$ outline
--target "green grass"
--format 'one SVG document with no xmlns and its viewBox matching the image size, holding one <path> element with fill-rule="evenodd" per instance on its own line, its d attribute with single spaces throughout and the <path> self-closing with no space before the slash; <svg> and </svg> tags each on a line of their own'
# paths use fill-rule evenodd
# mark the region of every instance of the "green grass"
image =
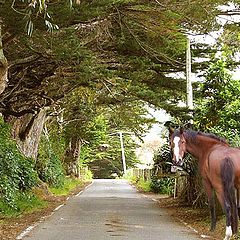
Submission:
<svg viewBox="0 0 240 240">
<path fill-rule="evenodd" d="M 149 180 L 145 181 L 145 180 L 141 178 L 137 178 L 133 176 L 132 177 L 128 177 L 128 180 L 133 184 L 139 189 L 140 189 L 145 192 L 150 192 L 152 191 L 151 186 L 151 180 Z"/>
<path fill-rule="evenodd" d="M 145 181 L 142 179 L 140 179 L 137 183 L 137 187 L 139 187 L 142 191 L 147 192 L 151 192 L 152 191 L 151 188 L 150 183 L 151 183 L 150 179 L 149 181 Z"/>
<path fill-rule="evenodd" d="M 56 187 L 51 187 L 49 188 L 50 192 L 54 194 L 54 195 L 61 196 L 67 195 L 74 189 L 79 186 L 83 186 L 84 182 L 78 179 L 66 178 L 64 181 L 64 183 L 62 187 L 54 188 Z"/>
<path fill-rule="evenodd" d="M 12 207 L 7 204 L 4 201 L 0 200 L 0 217 L 10 218 L 11 217 L 16 217 L 22 214 L 23 213 L 30 213 L 39 209 L 45 208 L 48 204 L 47 202 L 43 200 L 31 193 L 26 193 L 28 194 L 23 194 L 19 195 L 18 199 L 16 200 L 16 204 Z"/>
<path fill-rule="evenodd" d="M 31 193 L 23 193 L 18 196 L 14 204 L 15 205 L 8 204 L 0 198 L 0 218 L 7 219 L 5 218 L 17 217 L 25 213 L 30 213 L 47 207 L 48 206 L 48 202 L 47 201 L 42 199 L 43 196 L 42 191 L 38 191 L 38 189 L 36 189 Z M 66 178 L 62 187 L 56 188 L 49 188 L 50 192 L 57 196 L 62 196 L 67 195 L 74 189 L 79 186 L 83 186 L 84 182 L 78 179 L 76 179 Z"/>
</svg>

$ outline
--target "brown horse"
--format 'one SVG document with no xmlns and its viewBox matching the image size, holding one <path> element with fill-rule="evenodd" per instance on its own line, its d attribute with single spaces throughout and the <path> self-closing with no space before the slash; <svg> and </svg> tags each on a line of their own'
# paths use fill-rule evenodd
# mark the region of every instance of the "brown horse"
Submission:
<svg viewBox="0 0 240 240">
<path fill-rule="evenodd" d="M 172 128 L 169 129 L 170 135 L 170 142 L 173 153 L 173 163 L 178 166 L 183 164 L 184 153 L 189 153 L 198 159 L 199 166 L 199 170 L 203 179 L 203 181 L 208 198 L 211 215 L 211 230 L 214 230 L 216 226 L 216 218 L 214 196 L 214 190 L 219 201 L 226 215 L 226 232 L 224 240 L 229 240 L 233 234 L 238 233 L 238 213 L 237 208 L 240 208 L 239 200 L 240 178 L 240 149 L 231 147 L 226 142 L 226 141 L 212 134 L 208 134 L 185 129 L 175 130 Z M 237 190 L 237 200 L 236 202 L 235 189 Z"/>
</svg>

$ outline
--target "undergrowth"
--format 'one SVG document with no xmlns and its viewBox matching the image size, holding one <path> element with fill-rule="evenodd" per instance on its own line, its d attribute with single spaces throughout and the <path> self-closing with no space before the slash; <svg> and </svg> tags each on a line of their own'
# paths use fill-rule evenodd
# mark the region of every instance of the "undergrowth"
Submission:
<svg viewBox="0 0 240 240">
<path fill-rule="evenodd" d="M 3 200 L 0 200 L 0 217 L 3 218 L 3 217 L 6 218 L 15 217 L 20 215 L 24 213 L 30 213 L 39 209 L 45 208 L 48 204 L 47 202 L 43 200 L 39 197 L 31 193 L 25 193 L 21 194 L 18 194 L 18 195 L 15 200 L 15 206 L 14 208 L 12 207 Z"/>
<path fill-rule="evenodd" d="M 151 181 L 146 181 L 142 178 L 138 178 L 131 176 L 133 177 L 128 178 L 132 184 L 133 183 L 138 189 L 140 189 L 145 192 L 151 192 Z"/>
<path fill-rule="evenodd" d="M 174 194 L 173 193 L 174 183 L 172 178 L 161 178 L 153 177 L 149 180 L 145 180 L 142 178 L 131 176 L 127 178 L 129 179 L 129 181 L 133 183 L 138 188 L 145 192 L 151 192 L 163 194 L 166 194 L 170 196 Z"/>
<path fill-rule="evenodd" d="M 67 195 L 74 189 L 79 186 L 83 186 L 84 182 L 79 179 L 65 178 L 63 185 L 62 185 L 58 187 L 51 187 L 49 188 L 50 192 L 54 194 L 55 195 L 59 196 L 63 195 Z"/>
<path fill-rule="evenodd" d="M 34 170 L 34 162 L 31 158 L 27 158 L 22 155 L 18 149 L 16 143 L 11 139 L 10 134 L 10 127 L 0 119 L 0 181 L 0 201 L 5 205 L 13 209 L 18 209 L 18 201 L 22 193 L 23 196 L 29 192 L 33 187 L 37 185 L 38 179 L 37 174 Z"/>
</svg>

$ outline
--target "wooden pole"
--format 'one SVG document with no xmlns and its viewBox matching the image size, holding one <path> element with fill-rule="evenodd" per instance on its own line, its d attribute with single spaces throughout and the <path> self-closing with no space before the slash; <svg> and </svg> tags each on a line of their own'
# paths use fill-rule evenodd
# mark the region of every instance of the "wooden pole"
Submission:
<svg viewBox="0 0 240 240">
<path fill-rule="evenodd" d="M 187 36 L 187 43 L 186 60 L 186 72 L 187 88 L 187 107 L 191 110 L 193 110 L 193 92 L 192 88 L 191 73 L 191 51 L 190 40 Z M 191 118 L 193 117 L 191 112 Z"/>
</svg>

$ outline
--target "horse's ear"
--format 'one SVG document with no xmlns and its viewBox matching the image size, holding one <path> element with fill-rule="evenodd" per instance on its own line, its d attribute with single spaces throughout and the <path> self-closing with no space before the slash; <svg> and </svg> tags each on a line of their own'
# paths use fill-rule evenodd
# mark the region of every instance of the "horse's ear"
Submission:
<svg viewBox="0 0 240 240">
<path fill-rule="evenodd" d="M 194 125 L 190 122 L 189 122 L 185 124 L 184 127 L 186 129 L 191 129 L 193 126 Z"/>
<path fill-rule="evenodd" d="M 180 127 L 180 134 L 183 134 L 184 130 L 184 128 L 182 127 Z"/>
<path fill-rule="evenodd" d="M 169 131 L 170 135 L 173 134 L 175 129 L 173 127 L 169 126 Z"/>
</svg>

